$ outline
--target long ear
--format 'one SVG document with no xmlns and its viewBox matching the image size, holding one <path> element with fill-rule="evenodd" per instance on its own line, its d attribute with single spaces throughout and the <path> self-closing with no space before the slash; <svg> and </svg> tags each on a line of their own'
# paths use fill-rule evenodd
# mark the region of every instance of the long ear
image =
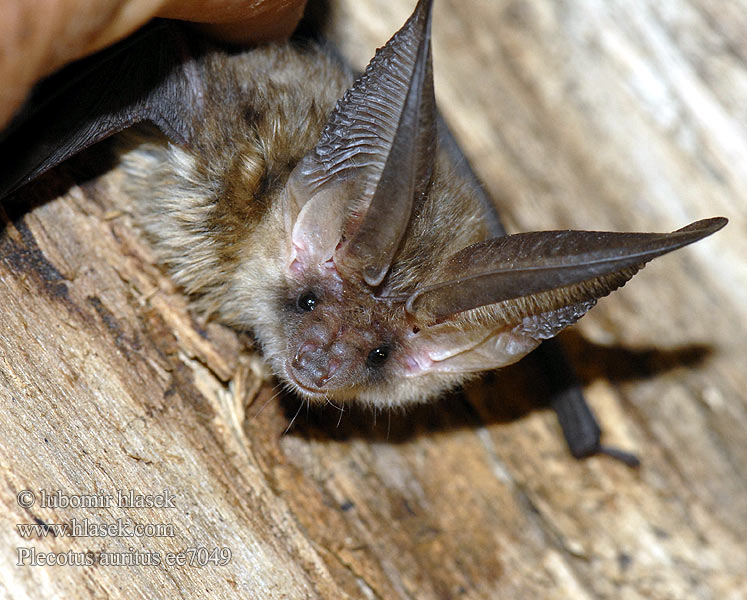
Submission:
<svg viewBox="0 0 747 600">
<path fill-rule="evenodd" d="M 651 259 L 701 239 L 722 228 L 728 222 L 723 217 L 699 221 L 670 234 L 567 231 L 553 231 L 518 234 L 477 243 L 460 251 L 445 262 L 446 277 L 442 283 L 419 289 L 407 299 L 406 308 L 423 327 L 411 337 L 411 362 L 405 376 L 415 376 L 427 372 L 457 373 L 478 371 L 508 365 L 518 360 L 537 346 L 580 318 L 602 297 L 621 286 Z M 459 314 L 479 307 L 484 307 L 470 318 Z"/>
<path fill-rule="evenodd" d="M 541 313 L 602 297 L 621 286 L 648 261 L 701 239 L 722 228 L 728 220 L 719 217 L 698 221 L 672 233 L 623 233 L 576 231 L 553 231 L 522 233 L 476 243 L 458 252 L 445 262 L 442 282 L 415 291 L 407 300 L 406 309 L 421 322 L 437 322 L 462 312 L 488 305 L 496 305 L 494 310 L 505 311 L 508 323 L 525 315 Z"/>
<path fill-rule="evenodd" d="M 286 222 L 293 224 L 291 236 L 292 256 L 304 261 L 324 262 L 333 256 L 338 269 L 348 276 L 357 275 L 370 285 L 378 285 L 384 279 L 409 222 L 415 201 L 425 193 L 432 173 L 436 134 L 436 120 L 430 42 L 431 0 L 420 0 L 412 16 L 384 47 L 378 51 L 364 72 L 338 103 L 323 131 L 318 145 L 296 166 L 289 179 L 286 200 Z M 320 214 L 330 217 L 319 234 Z M 342 220 L 333 215 L 344 215 Z"/>
</svg>

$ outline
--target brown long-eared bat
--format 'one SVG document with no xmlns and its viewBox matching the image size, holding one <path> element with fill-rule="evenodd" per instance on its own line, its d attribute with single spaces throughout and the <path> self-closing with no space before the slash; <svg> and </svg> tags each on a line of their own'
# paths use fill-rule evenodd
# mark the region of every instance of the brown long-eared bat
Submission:
<svg viewBox="0 0 747 600">
<path fill-rule="evenodd" d="M 275 44 L 238 52 L 219 49 L 170 23 L 158 22 L 134 38 L 78 66 L 54 99 L 34 105 L 6 135 L 0 196 L 8 195 L 53 166 L 103 138 L 145 120 L 156 126 L 131 129 L 117 143 L 127 191 L 135 201 L 138 221 L 172 275 L 202 310 L 233 326 L 254 332 L 275 374 L 298 394 L 309 399 L 356 400 L 380 407 L 426 401 L 479 372 L 512 364 L 583 316 L 601 298 L 624 284 L 648 261 L 710 235 L 727 224 L 724 218 L 703 219 L 671 233 L 621 233 L 586 231 L 545 231 L 505 235 L 491 204 L 455 156 L 454 143 L 437 114 L 433 88 L 430 30 L 432 0 L 420 0 L 411 17 L 377 54 L 357 80 L 329 51 L 314 45 Z M 599 449 L 599 430 L 578 396 L 566 420 L 577 421 L 576 433 L 566 433 L 574 455 Z M 34 146 L 19 152 L 29 138 Z"/>
</svg>

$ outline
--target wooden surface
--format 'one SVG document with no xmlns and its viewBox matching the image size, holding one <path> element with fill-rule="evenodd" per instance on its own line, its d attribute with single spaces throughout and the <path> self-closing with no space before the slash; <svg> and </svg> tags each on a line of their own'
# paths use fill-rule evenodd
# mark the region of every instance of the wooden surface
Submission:
<svg viewBox="0 0 747 600">
<path fill-rule="evenodd" d="M 604 456 L 578 462 L 569 457 L 553 414 L 535 407 L 543 398 L 542 374 L 530 358 L 434 405 L 392 415 L 330 408 L 297 413 L 299 399 L 278 397 L 247 337 L 201 319 L 153 262 L 118 193 L 116 170 L 57 199 L 13 214 L 0 242 L 0 404 L 3 416 L 0 455 L 0 598 L 514 598 L 747 599 L 747 56 L 747 13 L 738 1 L 596 2 L 437 0 L 434 19 L 436 86 L 440 106 L 513 231 L 552 228 L 672 230 L 701 217 L 727 215 L 731 223 L 713 238 L 655 262 L 563 336 L 606 433 L 604 441 L 638 453 L 643 465 L 634 471 Z M 344 0 L 331 4 L 330 25 L 343 52 L 360 67 L 407 17 L 412 2 Z M 37 552 L 165 553 L 190 548 L 230 548 L 233 557 L 226 566 L 16 566 L 18 547 L 34 547 Z M 20 538 L 16 523 L 61 523 L 73 518 L 108 524 L 120 519 L 174 525 L 174 537 Z M 77 496 L 127 491 L 174 494 L 173 509 L 20 507 L 16 495 L 24 489 Z M 53 176 L 35 188 L 42 197 L 57 185 Z M 71 182 L 69 168 L 56 175 L 63 188 Z"/>
</svg>

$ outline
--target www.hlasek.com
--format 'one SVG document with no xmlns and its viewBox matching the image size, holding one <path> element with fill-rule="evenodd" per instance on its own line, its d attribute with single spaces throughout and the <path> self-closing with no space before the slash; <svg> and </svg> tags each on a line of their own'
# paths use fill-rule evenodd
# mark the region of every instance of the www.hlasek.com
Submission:
<svg viewBox="0 0 747 600">
<path fill-rule="evenodd" d="M 28 523 L 16 524 L 18 534 L 24 539 L 54 537 L 175 537 L 175 526 L 171 523 L 140 523 L 127 519 L 118 518 L 111 523 L 103 523 L 91 521 L 87 518 L 79 519 L 71 518 L 69 522 L 59 523 Z"/>
</svg>

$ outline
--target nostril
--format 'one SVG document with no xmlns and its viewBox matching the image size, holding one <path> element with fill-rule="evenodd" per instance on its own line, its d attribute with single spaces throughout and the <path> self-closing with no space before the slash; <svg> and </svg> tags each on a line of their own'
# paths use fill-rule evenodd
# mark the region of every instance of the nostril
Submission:
<svg viewBox="0 0 747 600">
<path fill-rule="evenodd" d="M 321 355 L 316 357 L 316 360 L 306 362 L 303 367 L 303 373 L 307 379 L 317 387 L 321 387 L 328 381 L 331 376 L 329 370 L 327 361 Z"/>
<path fill-rule="evenodd" d="M 334 359 L 330 359 L 328 363 L 328 379 L 334 376 L 339 369 L 341 365 L 341 361 Z"/>
<path fill-rule="evenodd" d="M 300 346 L 291 362 L 291 366 L 295 370 L 302 381 L 304 380 L 320 389 L 331 377 L 333 373 L 330 368 L 329 358 L 323 348 L 312 342 L 307 341 Z M 334 371 L 338 368 L 334 366 Z"/>
<path fill-rule="evenodd" d="M 315 369 L 312 375 L 312 379 L 314 383 L 317 387 L 321 387 L 330 379 L 331 375 L 327 369 Z"/>
<path fill-rule="evenodd" d="M 310 342 L 304 342 L 298 349 L 293 359 L 292 363 L 294 367 L 305 369 L 311 362 L 314 361 L 321 351 L 319 346 Z"/>
</svg>

